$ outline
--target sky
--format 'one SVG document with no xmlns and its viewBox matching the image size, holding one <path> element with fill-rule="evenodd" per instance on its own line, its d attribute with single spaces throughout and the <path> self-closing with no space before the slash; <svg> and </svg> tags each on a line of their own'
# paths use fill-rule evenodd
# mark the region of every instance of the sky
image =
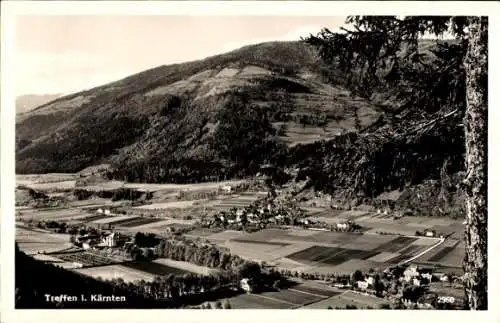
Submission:
<svg viewBox="0 0 500 323">
<path fill-rule="evenodd" d="M 345 17 L 255 16 L 129 16 L 107 16 L 103 15 L 83 16 L 22 16 L 17 19 L 15 32 L 16 72 L 15 88 L 16 96 L 27 94 L 63 94 L 79 91 L 115 81 L 135 73 L 158 66 L 195 60 L 230 51 L 246 45 L 275 40 L 297 40 L 302 36 L 318 33 L 322 27 L 327 27 L 334 31 L 344 24 Z"/>
</svg>

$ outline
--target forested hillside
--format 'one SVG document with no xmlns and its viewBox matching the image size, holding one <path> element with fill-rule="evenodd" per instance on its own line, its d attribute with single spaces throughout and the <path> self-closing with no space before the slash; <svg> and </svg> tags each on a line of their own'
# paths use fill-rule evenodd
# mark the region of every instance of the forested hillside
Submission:
<svg viewBox="0 0 500 323">
<path fill-rule="evenodd" d="M 297 179 L 311 178 L 314 188 L 358 202 L 374 198 L 383 192 L 417 185 L 457 174 L 463 167 L 463 130 L 459 125 L 462 113 L 436 118 L 455 109 L 462 110 L 465 102 L 463 91 L 464 74 L 460 67 L 464 45 L 455 41 L 450 42 L 420 41 L 418 58 L 408 59 L 402 44 L 400 61 L 387 65 L 374 66 L 381 78 L 371 83 L 362 78 L 363 69 L 348 69 L 337 61 L 323 60 L 314 39 L 304 42 L 274 42 L 250 46 L 228 53 L 193 62 L 159 67 L 104 86 L 58 99 L 18 118 L 16 137 L 16 171 L 20 173 L 75 172 L 92 165 L 110 163 L 109 178 L 140 182 L 169 182 L 184 183 L 217 180 L 255 175 L 264 163 L 299 170 Z M 450 179 L 449 184 L 440 196 L 457 194 L 454 182 Z"/>
</svg>

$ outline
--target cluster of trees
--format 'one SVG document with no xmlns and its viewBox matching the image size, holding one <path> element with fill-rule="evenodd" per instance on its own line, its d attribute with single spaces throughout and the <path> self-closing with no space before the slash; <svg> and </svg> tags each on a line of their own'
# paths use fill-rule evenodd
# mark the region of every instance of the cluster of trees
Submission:
<svg viewBox="0 0 500 323">
<path fill-rule="evenodd" d="M 200 246 L 193 242 L 189 242 L 175 239 L 177 240 L 161 240 L 156 249 L 157 254 L 162 258 L 167 258 L 175 260 L 191 262 L 198 265 L 225 270 L 238 267 L 245 262 L 241 257 L 220 251 L 218 248 L 212 245 L 204 245 Z"/>
<path fill-rule="evenodd" d="M 39 221 L 36 225 L 38 228 L 45 229 L 53 230 L 58 233 L 66 233 L 69 229 L 69 227 L 66 222 L 50 221 Z"/>
<path fill-rule="evenodd" d="M 137 232 L 134 237 L 134 244 L 135 244 L 139 247 L 151 248 L 156 246 L 160 243 L 160 239 L 154 234 L 153 233 L 149 233 L 145 234 L 141 232 Z"/>
</svg>

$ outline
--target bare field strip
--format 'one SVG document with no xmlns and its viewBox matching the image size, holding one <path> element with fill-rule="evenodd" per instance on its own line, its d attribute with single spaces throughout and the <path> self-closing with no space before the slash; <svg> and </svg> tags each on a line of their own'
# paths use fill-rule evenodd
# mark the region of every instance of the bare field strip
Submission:
<svg viewBox="0 0 500 323">
<path fill-rule="evenodd" d="M 84 251 L 79 252 L 55 253 L 50 254 L 53 256 L 63 260 L 67 262 L 72 262 L 81 263 L 85 267 L 92 267 L 108 265 L 118 263 L 119 261 L 97 254 L 90 252 Z"/>
<path fill-rule="evenodd" d="M 454 249 L 453 247 L 445 247 L 441 249 L 436 253 L 432 256 L 427 259 L 427 261 L 432 262 L 438 262 Z"/>
<path fill-rule="evenodd" d="M 442 245 L 444 247 L 454 247 L 458 246 L 463 248 L 463 241 L 461 240 L 448 239 L 444 241 Z"/>
<path fill-rule="evenodd" d="M 122 227 L 136 227 L 148 224 L 156 223 L 163 220 L 156 218 L 148 218 L 145 217 L 141 218 L 135 219 L 125 222 L 119 223 L 118 225 Z"/>
<path fill-rule="evenodd" d="M 388 303 L 386 300 L 378 298 L 355 293 L 348 291 L 338 295 L 329 298 L 303 307 L 305 309 L 326 309 L 330 307 L 334 308 L 339 307 L 344 310 L 347 305 L 354 305 L 358 308 L 365 309 L 369 306 L 375 308 L 380 304 Z"/>
<path fill-rule="evenodd" d="M 116 222 L 118 222 L 138 218 L 140 217 L 134 216 L 124 215 L 122 216 L 108 216 L 108 217 L 97 220 L 92 221 L 93 223 L 98 224 L 116 224 Z"/>
<path fill-rule="evenodd" d="M 262 245 L 253 246 L 253 248 L 247 244 L 243 244 L 229 243 L 226 244 L 222 243 L 217 243 L 222 247 L 226 247 L 230 249 L 231 253 L 237 254 L 239 256 L 243 258 L 248 259 L 255 261 L 264 261 L 268 262 L 273 260 L 273 259 L 277 258 L 275 254 L 269 252 L 276 248 L 275 247 L 266 249 L 262 247 Z"/>
<path fill-rule="evenodd" d="M 343 309 L 348 305 L 353 305 L 357 307 L 358 308 L 362 308 L 362 309 L 367 307 L 367 305 L 360 302 L 350 300 L 343 298 L 339 295 L 338 295 L 310 304 L 305 306 L 300 309 L 320 309 L 325 310 L 329 308 L 330 307 L 334 309 L 338 307 L 338 308 Z"/>
<path fill-rule="evenodd" d="M 122 266 L 136 270 L 142 271 L 156 276 L 162 276 L 170 274 L 178 275 L 182 275 L 190 272 L 189 271 L 182 269 L 154 262 L 128 262 L 122 264 Z"/>
<path fill-rule="evenodd" d="M 232 250 L 244 250 L 262 254 L 263 257 L 273 256 L 273 251 L 278 250 L 283 246 L 272 245 L 263 243 L 241 242 L 239 242 L 232 240 L 225 242 L 225 245 L 229 247 Z"/>
<path fill-rule="evenodd" d="M 397 252 L 401 254 L 411 255 L 418 254 L 418 252 L 423 250 L 422 246 L 416 245 L 409 245 L 403 249 L 402 249 Z"/>
<path fill-rule="evenodd" d="M 310 286 L 302 285 L 298 285 L 291 288 L 289 289 L 291 290 L 295 290 L 301 292 L 305 292 L 317 295 L 324 297 L 329 297 L 334 296 L 340 294 L 340 292 L 334 291 L 330 289 L 320 288 L 315 288 Z"/>
<path fill-rule="evenodd" d="M 193 207 L 195 203 L 201 201 L 199 200 L 191 200 L 189 201 L 177 201 L 160 203 L 156 203 L 145 205 L 133 207 L 133 209 L 144 209 L 148 210 L 161 209 L 183 209 Z"/>
<path fill-rule="evenodd" d="M 317 234 L 317 232 L 312 230 L 298 230 L 290 229 L 292 230 L 288 230 L 287 232 L 289 236 L 293 236 L 302 237 L 309 236 Z"/>
<path fill-rule="evenodd" d="M 305 261 L 303 260 L 310 261 L 319 256 L 321 257 L 324 254 L 328 253 L 332 254 L 337 253 L 343 250 L 344 249 L 338 248 L 318 246 L 313 246 L 303 250 L 287 255 L 287 258 L 298 261 Z"/>
<path fill-rule="evenodd" d="M 23 211 L 18 217 L 24 218 L 28 219 L 31 218 L 39 220 L 55 220 L 69 218 L 76 216 L 79 216 L 85 213 L 79 210 L 61 209 L 44 209 L 46 210 L 28 211 Z"/>
<path fill-rule="evenodd" d="M 120 278 L 127 282 L 132 282 L 140 280 L 153 281 L 156 276 L 139 270 L 135 270 L 121 265 L 108 265 L 108 266 L 72 269 L 76 272 L 89 276 L 96 278 L 100 277 L 104 279 L 115 279 Z"/>
<path fill-rule="evenodd" d="M 17 227 L 16 226 L 15 239 L 18 244 L 19 248 L 25 253 L 30 254 L 41 252 L 52 252 L 67 249 L 73 245 L 69 242 L 69 236 L 64 234 L 60 234 L 40 232 L 35 230 L 29 230 Z"/>
<path fill-rule="evenodd" d="M 440 260 L 440 263 L 444 265 L 455 266 L 460 266 L 462 265 L 465 253 L 465 249 L 463 247 L 457 246 L 458 247 L 454 247 L 454 249 Z"/>
<path fill-rule="evenodd" d="M 363 216 L 365 216 L 370 213 L 366 211 L 356 210 L 352 210 L 350 211 L 346 211 L 339 214 L 339 217 L 352 219 L 354 220 Z"/>
<path fill-rule="evenodd" d="M 366 260 L 370 261 L 383 263 L 387 262 L 391 259 L 392 259 L 400 255 L 397 253 L 383 252 L 381 252 L 375 255 L 370 258 L 366 259 Z"/>
<path fill-rule="evenodd" d="M 368 248 L 372 249 L 378 246 L 385 245 L 390 245 L 390 242 L 395 239 L 394 236 L 368 235 L 351 233 L 332 232 L 328 232 L 308 230 L 294 230 L 266 229 L 258 232 L 252 233 L 245 237 L 246 240 L 271 241 L 290 243 L 305 242 L 320 245 L 341 246 L 344 248 L 360 250 L 358 249 Z M 377 250 L 381 252 L 385 250 Z"/>
<path fill-rule="evenodd" d="M 223 241 L 227 240 L 243 238 L 244 237 L 246 238 L 248 234 L 242 231 L 230 230 L 226 230 L 221 232 L 211 234 L 206 237 L 210 240 L 219 240 Z"/>
<path fill-rule="evenodd" d="M 268 292 L 261 294 L 263 295 L 279 301 L 286 302 L 291 304 L 295 304 L 296 306 L 305 304 L 320 300 L 326 297 L 318 295 L 311 295 L 313 294 L 287 289 L 279 291 L 273 292 Z"/>
<path fill-rule="evenodd" d="M 272 260 L 272 264 L 279 268 L 284 268 L 284 269 L 297 271 L 304 272 L 308 272 L 308 271 L 311 267 L 312 266 L 306 264 L 291 260 L 291 259 L 283 257 L 280 258 Z"/>
<path fill-rule="evenodd" d="M 320 264 L 311 269 L 311 272 L 317 272 L 322 274 L 324 273 L 326 274 L 334 272 L 334 273 L 347 274 L 347 275 L 351 274 L 356 270 L 360 270 L 366 272 L 372 269 L 382 269 L 385 265 L 382 263 L 359 259 L 348 259 L 336 265 L 332 265 Z"/>
<path fill-rule="evenodd" d="M 82 219 L 85 222 L 91 222 L 96 221 L 107 218 L 111 218 L 113 216 L 105 215 L 91 215 L 93 216 L 88 216 Z"/>
<path fill-rule="evenodd" d="M 390 241 L 374 249 L 374 251 L 383 252 L 381 251 L 390 252 L 397 252 L 401 249 L 418 240 L 418 238 L 399 236 L 401 237 L 394 238 Z"/>
<path fill-rule="evenodd" d="M 235 238 L 237 239 L 231 239 L 232 242 L 244 243 L 257 244 L 267 245 L 279 247 L 284 247 L 289 245 L 290 244 L 281 242 L 263 241 L 259 241 L 242 239 Z"/>
<path fill-rule="evenodd" d="M 384 304 L 388 302 L 387 300 L 380 298 L 374 296 L 357 293 L 351 291 L 347 291 L 340 296 L 343 298 L 349 300 L 351 300 L 374 307 L 379 305 L 380 304 Z"/>
<path fill-rule="evenodd" d="M 250 294 L 242 294 L 235 297 L 228 299 L 231 304 L 232 308 L 237 309 L 288 309 L 294 306 L 291 304 L 280 302 L 269 298 L 259 297 L 258 295 Z"/>
<path fill-rule="evenodd" d="M 212 231 L 209 229 L 205 229 L 201 228 L 203 229 L 196 229 L 189 232 L 184 235 L 188 237 L 195 238 L 199 237 L 201 238 L 208 239 L 208 237 L 214 234 L 214 231 Z"/>
<path fill-rule="evenodd" d="M 118 219 L 118 216 L 117 219 L 114 221 L 107 221 L 104 223 L 109 224 L 115 226 L 120 226 L 124 224 L 129 223 L 129 222 L 139 220 L 144 218 L 135 216 L 131 217 L 126 218 L 128 219 Z"/>
<path fill-rule="evenodd" d="M 397 264 L 401 262 L 406 261 L 411 258 L 412 258 L 412 255 L 404 254 L 399 254 L 399 255 L 387 261 L 387 263 L 392 264 Z"/>
<path fill-rule="evenodd" d="M 353 259 L 366 259 L 370 258 L 376 254 L 377 252 L 362 250 L 358 250 L 330 247 L 313 246 L 313 247 L 307 249 L 297 253 L 287 256 L 287 258 L 298 261 L 306 261 L 320 264 L 330 265 L 334 266 L 339 265 L 348 260 Z"/>
<path fill-rule="evenodd" d="M 415 245 L 429 247 L 435 244 L 436 244 L 437 240 L 433 238 L 427 238 L 423 237 L 418 239 L 409 245 Z M 446 244 L 446 241 L 445 242 Z"/>
<path fill-rule="evenodd" d="M 191 272 L 203 275 L 208 275 L 213 274 L 218 272 L 218 270 L 217 269 L 201 266 L 187 262 L 171 260 L 172 259 L 158 258 L 160 259 L 155 259 L 153 262 L 173 268 L 177 268 L 186 272 Z"/>
</svg>

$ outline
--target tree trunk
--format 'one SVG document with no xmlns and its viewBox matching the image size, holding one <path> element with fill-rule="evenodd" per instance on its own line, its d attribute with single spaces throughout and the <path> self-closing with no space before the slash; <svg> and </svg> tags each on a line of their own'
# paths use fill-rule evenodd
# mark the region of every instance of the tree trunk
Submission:
<svg viewBox="0 0 500 323">
<path fill-rule="evenodd" d="M 488 57 L 487 52 L 488 21 L 486 17 L 470 17 L 468 21 L 469 35 L 467 55 L 464 62 L 466 73 L 466 111 L 464 120 L 466 144 L 466 164 L 467 174 L 464 180 L 464 186 L 466 194 L 466 229 L 465 234 L 466 252 L 464 262 L 464 268 L 465 272 L 464 281 L 466 297 L 466 306 L 473 310 L 487 310 L 487 66 Z"/>
</svg>

